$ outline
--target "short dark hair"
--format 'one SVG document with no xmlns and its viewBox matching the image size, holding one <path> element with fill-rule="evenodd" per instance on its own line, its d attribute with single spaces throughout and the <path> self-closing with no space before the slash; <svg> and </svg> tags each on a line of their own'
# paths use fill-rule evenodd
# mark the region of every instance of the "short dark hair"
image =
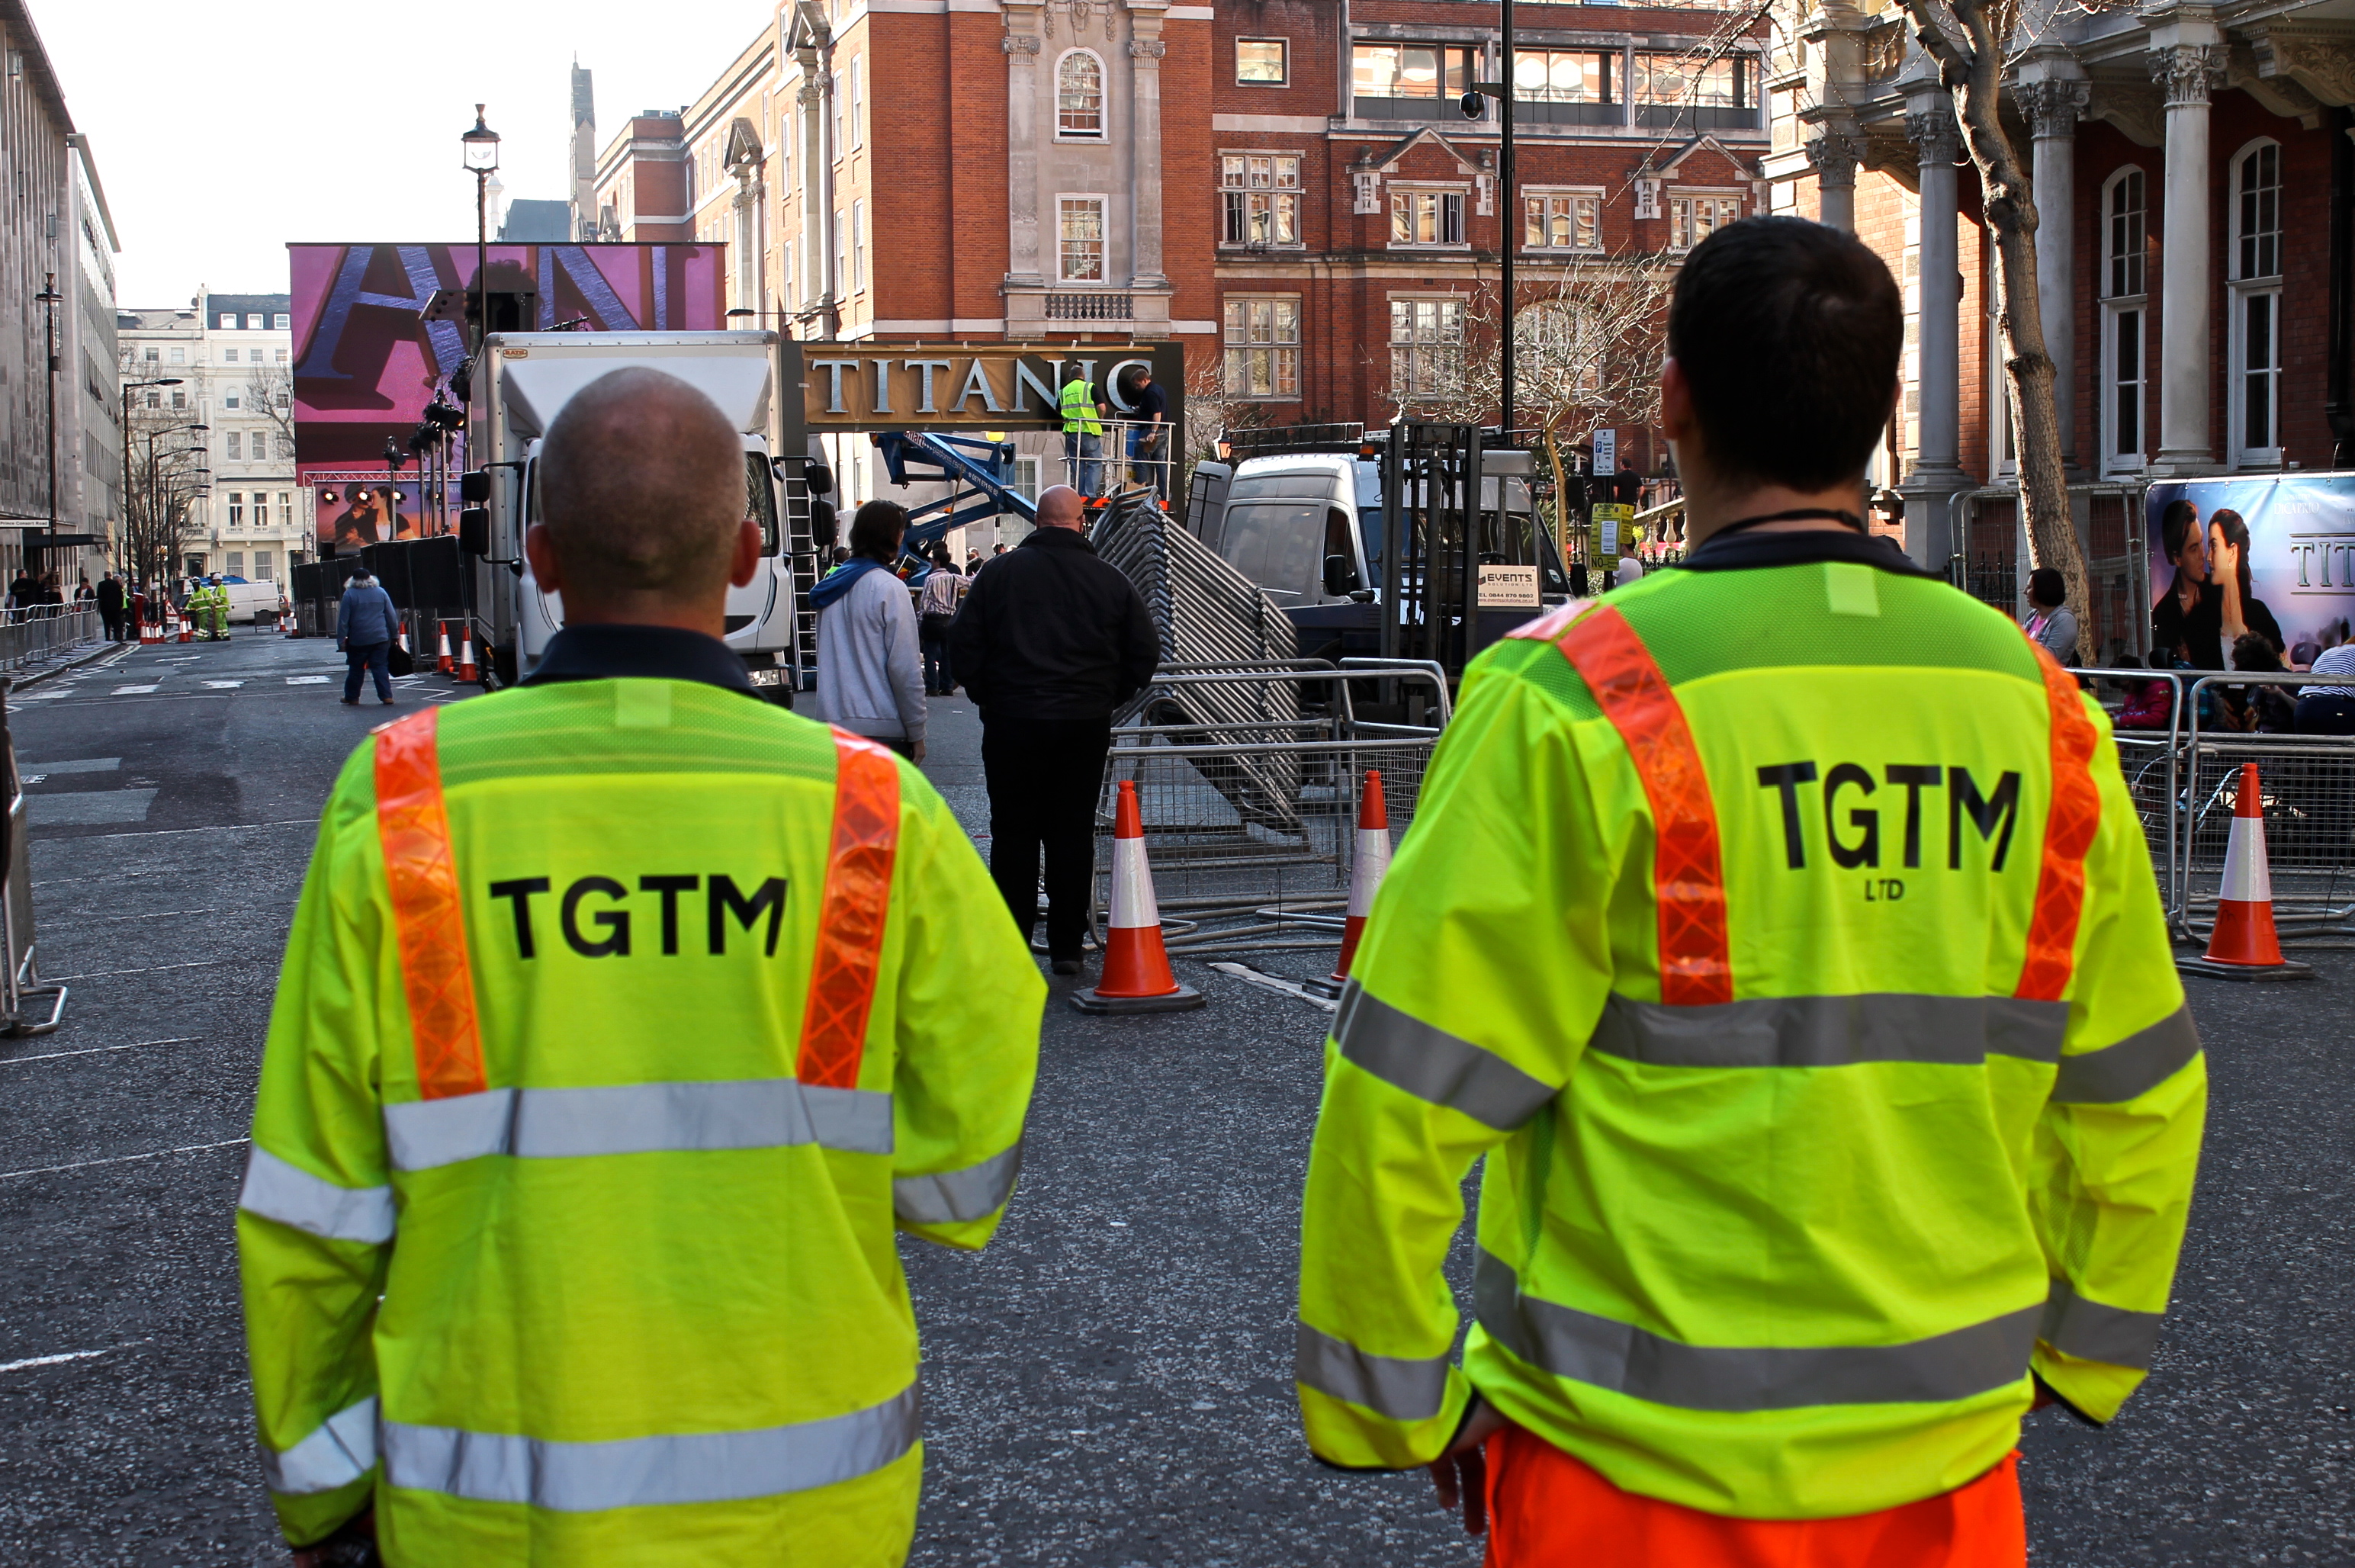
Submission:
<svg viewBox="0 0 2355 1568">
<path fill-rule="evenodd" d="M 2179 498 L 2168 503 L 2161 512 L 2161 532 L 2165 559 L 2172 564 L 2179 558 L 2198 517 L 2197 509 L 2193 502 Z"/>
<path fill-rule="evenodd" d="M 2032 600 L 2041 604 L 2056 608 L 2066 603 L 2066 584 L 2062 573 L 2056 568 L 2041 567 L 2034 570 L 2029 578 L 2029 592 Z"/>
<path fill-rule="evenodd" d="M 1684 374 L 1711 462 L 1729 477 L 1818 491 L 1858 477 L 1883 433 L 1893 406 L 1903 334 L 1903 297 L 1883 261 L 1852 234 L 1794 217 L 1759 217 L 1721 228 L 1689 253 L 1674 283 L 1668 325 L 1668 350 Z"/>
<path fill-rule="evenodd" d="M 894 501 L 879 498 L 863 504 L 854 517 L 848 541 L 852 555 L 874 559 L 888 566 L 895 563 L 908 523 L 908 509 Z"/>
</svg>

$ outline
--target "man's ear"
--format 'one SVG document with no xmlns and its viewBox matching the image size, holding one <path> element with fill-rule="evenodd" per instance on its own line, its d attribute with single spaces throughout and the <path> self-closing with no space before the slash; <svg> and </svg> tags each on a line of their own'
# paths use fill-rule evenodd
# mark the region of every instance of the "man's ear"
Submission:
<svg viewBox="0 0 2355 1568">
<path fill-rule="evenodd" d="M 760 525 L 755 519 L 746 518 L 741 522 L 731 554 L 729 579 L 731 586 L 741 587 L 751 584 L 760 569 L 762 539 Z"/>
<path fill-rule="evenodd" d="M 549 530 L 545 523 L 533 523 L 527 529 L 524 540 L 524 550 L 538 587 L 544 592 L 561 592 L 561 573 L 558 557 Z"/>
</svg>

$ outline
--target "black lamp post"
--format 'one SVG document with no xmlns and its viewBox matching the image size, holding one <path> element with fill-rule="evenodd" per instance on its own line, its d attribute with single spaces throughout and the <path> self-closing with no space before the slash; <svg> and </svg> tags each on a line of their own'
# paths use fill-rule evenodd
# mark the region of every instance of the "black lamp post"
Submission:
<svg viewBox="0 0 2355 1568">
<path fill-rule="evenodd" d="M 475 345 L 478 350 L 487 329 L 486 249 L 487 245 L 487 180 L 498 168 L 499 136 L 486 126 L 484 118 L 485 105 L 478 102 L 476 124 L 462 135 L 463 166 L 477 178 L 478 246 L 476 280 L 477 304 L 477 328 Z"/>
<path fill-rule="evenodd" d="M 121 438 L 124 469 L 127 475 L 130 465 L 129 442 L 131 438 L 130 421 L 132 393 L 137 389 L 183 384 L 183 378 L 161 378 L 146 380 L 125 382 L 121 389 L 121 419 L 119 428 Z M 128 576 L 131 571 L 128 508 L 128 485 L 124 489 L 125 513 L 125 537 L 118 552 L 118 568 Z M 153 467 L 151 436 L 149 471 Z M 148 476 L 152 489 L 152 471 Z"/>
<path fill-rule="evenodd" d="M 57 289 L 54 272 L 46 274 L 45 288 L 35 299 L 45 306 L 47 342 L 48 530 L 51 538 L 49 549 L 54 549 L 54 537 L 58 531 L 57 481 L 56 386 L 59 365 L 57 345 L 56 306 L 64 298 Z"/>
<path fill-rule="evenodd" d="M 1524 219 L 1516 198 L 1515 91 L 1515 32 L 1514 0 L 1501 0 L 1501 81 L 1476 83 L 1462 98 L 1461 108 L 1467 118 L 1477 118 L 1483 98 L 1496 98 L 1502 115 L 1498 173 L 1500 190 L 1500 285 L 1503 297 L 1500 351 L 1501 366 L 1500 437 L 1509 443 L 1514 421 L 1516 394 L 1515 329 L 1515 230 Z"/>
</svg>

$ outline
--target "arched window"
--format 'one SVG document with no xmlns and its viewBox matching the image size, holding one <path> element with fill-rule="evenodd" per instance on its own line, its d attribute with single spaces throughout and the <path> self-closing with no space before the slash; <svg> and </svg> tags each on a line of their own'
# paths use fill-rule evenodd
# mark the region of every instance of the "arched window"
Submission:
<svg viewBox="0 0 2355 1568">
<path fill-rule="evenodd" d="M 2145 171 L 2130 166 L 2113 175 L 2104 187 L 2102 210 L 2102 342 L 2099 378 L 2099 422 L 2104 470 L 2111 472 L 2137 470 L 2143 465 L 2147 389 L 2147 187 Z"/>
<path fill-rule="evenodd" d="M 2250 144 L 2233 157 L 2232 167 L 2232 314 L 2228 395 L 2231 405 L 2231 453 L 2234 466 L 2277 466 L 2282 459 L 2279 415 L 2281 285 L 2283 268 L 2281 147 L 2268 139 Z"/>
<path fill-rule="evenodd" d="M 1063 137 L 1102 138 L 1104 134 L 1103 91 L 1104 71 L 1101 59 L 1089 50 L 1073 50 L 1065 54 L 1058 63 L 1058 134 Z"/>
</svg>

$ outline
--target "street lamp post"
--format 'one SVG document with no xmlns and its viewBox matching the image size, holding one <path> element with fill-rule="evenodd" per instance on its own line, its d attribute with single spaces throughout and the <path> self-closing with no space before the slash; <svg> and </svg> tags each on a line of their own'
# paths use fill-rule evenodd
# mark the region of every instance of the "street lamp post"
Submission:
<svg viewBox="0 0 2355 1568">
<path fill-rule="evenodd" d="M 35 298 L 45 306 L 47 358 L 48 532 L 51 539 L 47 549 L 53 551 L 58 530 L 57 480 L 56 387 L 59 366 L 56 307 L 63 297 L 57 289 L 55 273 L 47 273 L 44 290 Z"/>
<path fill-rule="evenodd" d="M 484 118 L 485 104 L 477 103 L 477 123 L 462 135 L 463 166 L 477 178 L 478 237 L 476 283 L 477 301 L 475 348 L 479 348 L 487 330 L 486 250 L 487 246 L 487 180 L 498 168 L 499 136 L 486 126 Z"/>
<path fill-rule="evenodd" d="M 138 389 L 183 384 L 183 378 L 161 378 L 147 380 L 126 382 L 121 387 L 121 418 L 119 427 L 121 432 L 125 470 L 129 465 L 129 450 L 132 393 Z M 118 552 L 117 566 L 128 576 L 131 571 L 128 509 L 129 489 L 125 487 L 125 537 Z M 149 467 L 152 471 L 152 437 L 150 443 L 151 455 Z"/>
</svg>

